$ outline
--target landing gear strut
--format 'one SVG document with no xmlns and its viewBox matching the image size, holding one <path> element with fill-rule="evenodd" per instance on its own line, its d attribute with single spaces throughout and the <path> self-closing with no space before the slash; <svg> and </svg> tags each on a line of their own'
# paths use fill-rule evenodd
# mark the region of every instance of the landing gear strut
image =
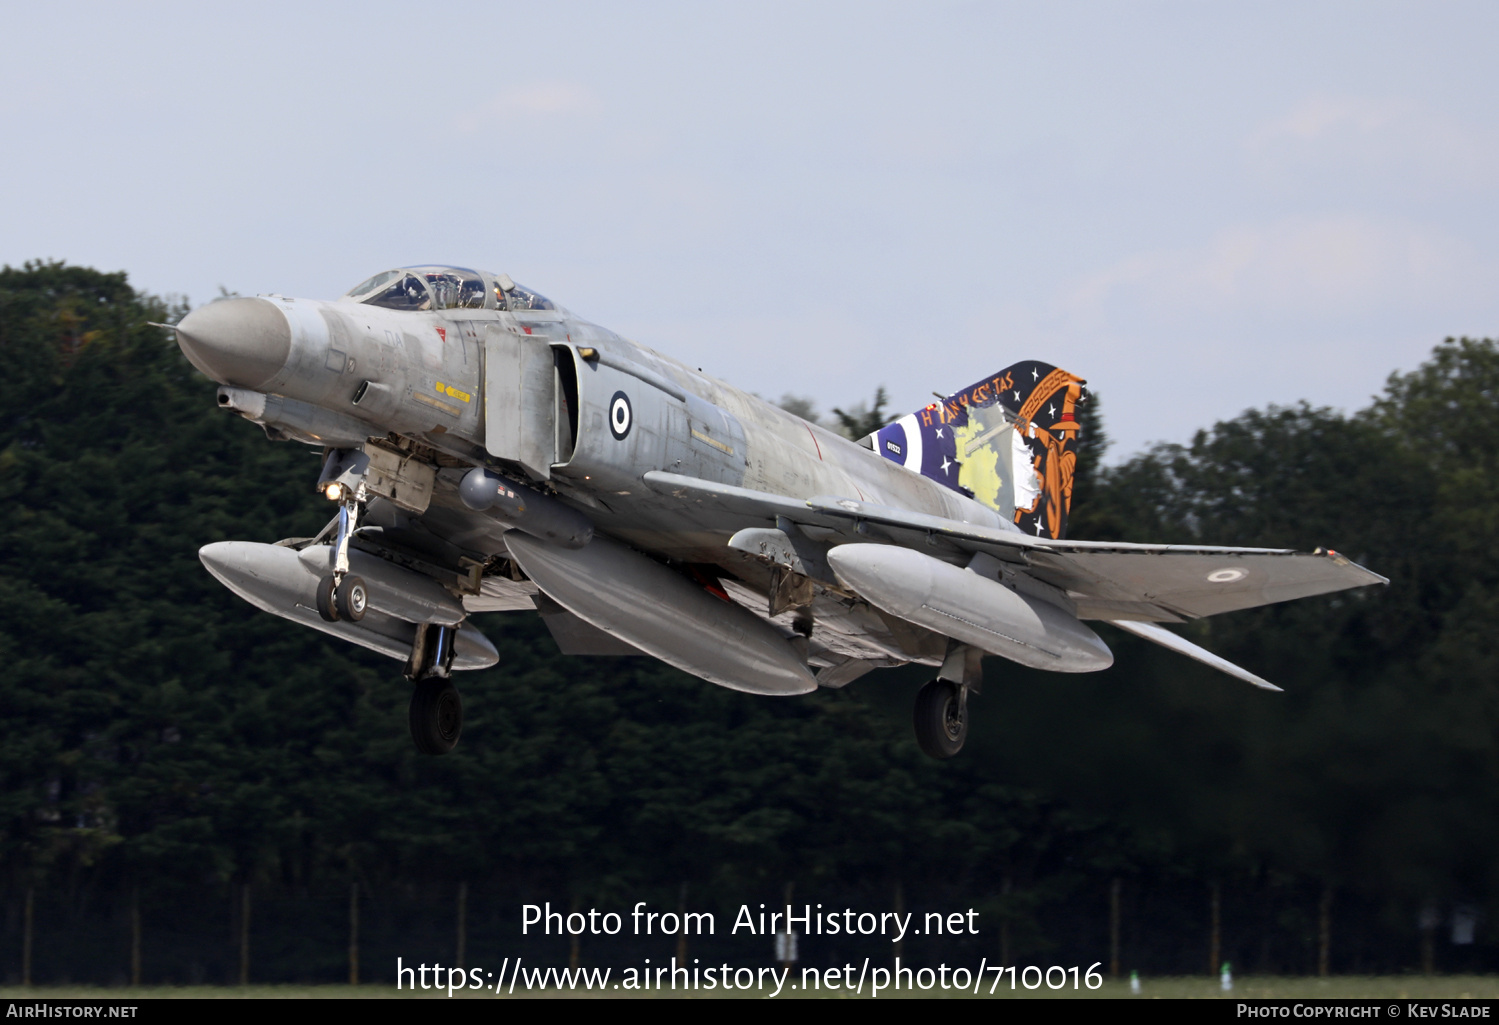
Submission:
<svg viewBox="0 0 1499 1025">
<path fill-rule="evenodd" d="M 941 760 L 952 758 L 963 748 L 968 729 L 968 700 L 970 693 L 979 693 L 982 677 L 982 651 L 967 645 L 952 643 L 937 678 L 924 685 L 917 695 L 913 717 L 917 742 L 922 751 L 930 757 Z"/>
<path fill-rule="evenodd" d="M 353 492 L 343 491 L 344 498 L 339 507 L 337 534 L 333 548 L 334 559 L 333 572 L 320 580 L 316 593 L 316 605 L 321 618 L 328 622 L 344 621 L 357 622 L 363 618 L 368 604 L 368 588 L 362 578 L 349 572 L 348 548 L 350 538 L 357 524 L 363 485 Z"/>
<path fill-rule="evenodd" d="M 414 743 L 420 753 L 432 755 L 446 754 L 457 745 L 462 729 L 462 705 L 460 696 L 450 677 L 456 628 L 437 624 L 418 624 L 405 675 L 415 684 L 409 708 L 409 726 Z"/>
</svg>

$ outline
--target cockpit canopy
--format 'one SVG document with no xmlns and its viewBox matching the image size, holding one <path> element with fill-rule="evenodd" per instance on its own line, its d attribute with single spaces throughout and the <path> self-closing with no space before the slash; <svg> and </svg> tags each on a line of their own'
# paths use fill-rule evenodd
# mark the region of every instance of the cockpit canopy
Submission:
<svg viewBox="0 0 1499 1025">
<path fill-rule="evenodd" d="M 511 281 L 507 275 L 496 275 L 464 268 L 440 266 L 418 266 L 385 271 L 364 281 L 345 294 L 344 299 L 401 311 L 437 310 L 457 308 L 498 309 L 514 312 L 557 309 L 550 300 Z"/>
</svg>

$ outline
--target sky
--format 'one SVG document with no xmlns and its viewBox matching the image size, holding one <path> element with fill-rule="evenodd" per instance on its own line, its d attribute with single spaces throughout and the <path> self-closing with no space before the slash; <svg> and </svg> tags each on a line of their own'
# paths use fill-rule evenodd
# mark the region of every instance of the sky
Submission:
<svg viewBox="0 0 1499 1025">
<path fill-rule="evenodd" d="M 1479 3 L 809 3 L 610 3 L 36 4 L 2 0 L 5 55 L 0 72 L 0 264 L 47 258 L 127 272 L 137 288 L 205 303 L 221 290 L 330 298 L 388 266 L 436 261 L 504 272 L 584 317 L 763 396 L 808 395 L 825 411 L 889 390 L 892 414 L 912 410 L 1024 358 L 1042 359 L 1077 373 L 1100 395 L 1113 461 L 1269 403 L 1362 408 L 1393 371 L 1414 369 L 1445 336 L 1499 336 L 1499 78 L 1492 71 L 1499 5 Z"/>
</svg>

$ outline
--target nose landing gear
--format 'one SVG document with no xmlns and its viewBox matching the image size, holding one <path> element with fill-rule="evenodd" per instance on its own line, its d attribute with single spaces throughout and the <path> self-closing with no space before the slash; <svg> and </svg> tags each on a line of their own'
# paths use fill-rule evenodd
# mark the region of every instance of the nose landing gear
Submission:
<svg viewBox="0 0 1499 1025">
<path fill-rule="evenodd" d="M 368 606 L 368 589 L 364 580 L 357 575 L 347 574 L 340 580 L 334 575 L 325 576 L 320 582 L 316 594 L 317 609 L 321 617 L 328 622 L 346 621 L 355 623 L 363 619 Z"/>
<path fill-rule="evenodd" d="M 421 754 L 444 755 L 456 747 L 462 731 L 463 712 L 461 698 L 451 679 L 456 626 L 418 622 L 404 674 L 414 685 L 408 711 L 409 728 L 416 748 Z M 369 602 L 369 587 L 361 577 L 350 572 L 349 546 L 368 493 L 362 474 L 369 461 L 364 454 L 345 450 L 330 451 L 317 487 L 328 498 L 339 503 L 336 535 L 332 544 L 332 572 L 321 579 L 316 590 L 317 613 L 327 622 L 357 622 L 364 618 Z"/>
<path fill-rule="evenodd" d="M 316 593 L 316 606 L 320 616 L 327 622 L 358 622 L 364 617 L 368 602 L 368 587 L 362 578 L 349 572 L 348 550 L 350 538 L 356 526 L 364 490 L 362 484 L 352 492 L 344 489 L 338 492 L 343 498 L 339 507 L 337 535 L 333 546 L 334 558 L 333 572 L 320 580 Z"/>
<path fill-rule="evenodd" d="M 363 579 L 356 575 L 350 574 L 345 576 L 334 591 L 334 604 L 340 620 L 356 622 L 363 618 L 368 602 L 368 594 L 367 587 Z"/>
</svg>

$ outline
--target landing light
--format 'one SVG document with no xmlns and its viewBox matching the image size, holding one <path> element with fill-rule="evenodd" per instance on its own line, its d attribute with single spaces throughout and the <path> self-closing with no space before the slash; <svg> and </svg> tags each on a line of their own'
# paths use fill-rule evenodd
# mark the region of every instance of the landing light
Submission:
<svg viewBox="0 0 1499 1025">
<path fill-rule="evenodd" d="M 346 488 L 336 480 L 327 484 L 324 489 L 324 493 L 327 499 L 336 502 L 342 501 L 345 495 Z"/>
</svg>

